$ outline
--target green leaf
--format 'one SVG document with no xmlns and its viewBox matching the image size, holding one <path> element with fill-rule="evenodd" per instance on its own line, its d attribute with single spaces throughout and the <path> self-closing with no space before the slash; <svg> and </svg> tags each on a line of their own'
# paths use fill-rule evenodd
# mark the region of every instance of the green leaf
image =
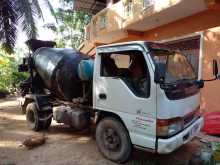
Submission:
<svg viewBox="0 0 220 165">
<path fill-rule="evenodd" d="M 31 4 L 34 9 L 35 12 L 37 13 L 38 17 L 43 19 L 44 21 L 44 18 L 43 13 L 38 0 L 33 0 Z"/>
<path fill-rule="evenodd" d="M 32 8 L 31 4 L 30 4 L 29 0 L 17 0 L 18 3 L 17 4 L 19 9 L 18 11 L 19 17 L 19 21 L 21 21 L 21 25 L 24 32 L 25 31 L 29 39 L 30 38 L 36 38 L 37 36 L 37 30 L 35 20 L 36 14 Z"/>
<path fill-rule="evenodd" d="M 17 26 L 16 28 L 17 23 L 17 19 L 16 6 L 15 2 L 12 0 L 2 0 L 0 4 L 0 39 L 1 47 L 6 51 L 9 53 L 13 53 L 13 49 L 15 45 L 16 40 Z"/>
</svg>

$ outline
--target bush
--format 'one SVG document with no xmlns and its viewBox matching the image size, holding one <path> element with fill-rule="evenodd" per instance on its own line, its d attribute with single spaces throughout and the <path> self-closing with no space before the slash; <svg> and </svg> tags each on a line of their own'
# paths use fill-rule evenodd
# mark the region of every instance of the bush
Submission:
<svg viewBox="0 0 220 165">
<path fill-rule="evenodd" d="M 1 55 L 0 53 L 0 87 L 1 91 L 6 91 L 12 93 L 16 92 L 18 89 L 20 82 L 24 80 L 28 77 L 28 73 L 22 73 L 18 72 L 18 62 L 12 57 L 8 55 Z"/>
<path fill-rule="evenodd" d="M 0 89 L 0 99 L 3 98 L 5 98 L 8 94 L 9 96 L 9 92 L 8 91 L 4 89 Z"/>
</svg>

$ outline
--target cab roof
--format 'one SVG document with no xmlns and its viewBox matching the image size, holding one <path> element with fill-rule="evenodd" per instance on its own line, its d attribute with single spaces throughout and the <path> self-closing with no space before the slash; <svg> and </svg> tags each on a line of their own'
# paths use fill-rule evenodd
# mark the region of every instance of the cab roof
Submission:
<svg viewBox="0 0 220 165">
<path fill-rule="evenodd" d="M 116 52 L 121 51 L 132 50 L 132 49 L 141 50 L 145 49 L 149 44 L 150 46 L 157 45 L 157 46 L 164 45 L 158 42 L 154 42 L 142 41 L 130 41 L 132 42 L 128 42 L 116 43 L 112 44 L 104 45 L 97 47 L 97 52 L 100 53 Z M 142 47 L 137 47 L 137 45 L 141 46 Z"/>
<path fill-rule="evenodd" d="M 152 43 L 154 42 L 140 41 L 131 41 L 129 42 L 122 42 L 118 43 L 108 44 L 96 47 L 98 48 L 96 49 L 103 48 L 111 47 L 122 46 L 136 44 L 143 45 L 147 43 Z"/>
</svg>

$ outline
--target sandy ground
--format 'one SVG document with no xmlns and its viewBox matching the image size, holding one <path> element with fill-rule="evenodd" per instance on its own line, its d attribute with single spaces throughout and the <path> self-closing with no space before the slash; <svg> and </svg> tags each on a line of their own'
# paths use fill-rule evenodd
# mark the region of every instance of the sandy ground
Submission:
<svg viewBox="0 0 220 165">
<path fill-rule="evenodd" d="M 22 145 L 23 140 L 29 136 L 42 133 L 38 133 L 28 130 L 25 119 L 25 115 L 22 115 L 19 109 L 18 102 L 16 97 L 12 97 L 0 101 L 0 165 L 70 165 L 111 165 L 116 164 L 105 159 L 99 152 L 96 145 L 93 131 L 89 131 L 77 132 L 66 126 L 57 123 L 53 121 L 52 125 L 48 131 L 43 132 L 47 138 L 46 143 L 36 148 L 29 150 Z M 130 160 L 125 165 L 137 165 L 141 164 L 148 165 L 156 165 L 154 164 L 163 165 L 186 165 L 188 161 L 192 156 L 192 154 L 198 151 L 201 147 L 201 143 L 198 139 L 194 139 L 193 141 L 185 145 L 173 153 L 169 155 L 158 155 L 140 151 L 134 150 Z"/>
</svg>

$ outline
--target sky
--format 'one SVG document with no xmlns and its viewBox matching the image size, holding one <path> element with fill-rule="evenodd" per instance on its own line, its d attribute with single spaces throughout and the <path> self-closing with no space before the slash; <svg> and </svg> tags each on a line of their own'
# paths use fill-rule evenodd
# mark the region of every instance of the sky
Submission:
<svg viewBox="0 0 220 165">
<path fill-rule="evenodd" d="M 55 20 L 51 14 L 48 8 L 47 8 L 44 0 L 39 0 L 40 5 L 42 8 L 43 13 L 44 17 L 44 21 L 41 19 L 36 19 L 36 22 L 38 30 L 38 35 L 39 33 L 38 39 L 45 40 L 54 40 L 55 35 L 51 30 L 44 28 L 43 27 L 44 24 L 49 23 L 55 23 Z M 16 47 L 21 48 L 23 48 L 25 46 L 25 42 L 27 39 L 27 38 L 24 32 L 23 33 L 21 29 L 18 25 L 18 33 Z M 52 6 L 56 9 L 60 6 L 59 1 L 60 0 L 50 0 Z"/>
</svg>

